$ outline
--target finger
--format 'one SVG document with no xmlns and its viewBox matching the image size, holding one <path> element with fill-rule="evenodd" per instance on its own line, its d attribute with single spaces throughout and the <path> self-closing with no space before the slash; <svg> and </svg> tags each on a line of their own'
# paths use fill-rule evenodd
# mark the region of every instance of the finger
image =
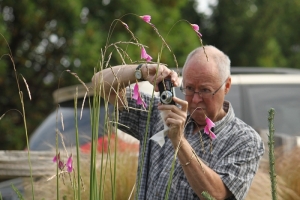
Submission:
<svg viewBox="0 0 300 200">
<path fill-rule="evenodd" d="M 185 112 L 189 111 L 188 110 L 188 102 L 179 98 L 178 98 L 174 96 L 173 99 L 175 103 L 181 106 L 181 110 Z"/>
<path fill-rule="evenodd" d="M 178 75 L 178 73 L 174 70 L 172 70 L 170 76 L 171 74 L 171 80 L 174 86 L 177 87 L 180 85 L 180 81 Z"/>
</svg>

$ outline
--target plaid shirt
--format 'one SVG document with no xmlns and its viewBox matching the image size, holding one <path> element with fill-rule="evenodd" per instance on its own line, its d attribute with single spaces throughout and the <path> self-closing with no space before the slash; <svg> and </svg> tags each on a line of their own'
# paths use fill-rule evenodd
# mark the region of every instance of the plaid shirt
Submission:
<svg viewBox="0 0 300 200">
<path fill-rule="evenodd" d="M 263 143 L 257 132 L 252 128 L 239 119 L 235 117 L 233 109 L 230 103 L 225 101 L 223 105 L 224 109 L 228 113 L 222 120 L 215 122 L 214 132 L 217 138 L 211 142 L 209 136 L 205 134 L 201 130 L 201 134 L 192 134 L 194 123 L 188 123 L 185 130 L 185 137 L 200 158 L 212 169 L 217 173 L 234 196 L 228 199 L 244 199 L 251 184 L 253 178 L 258 168 L 259 161 L 264 151 Z M 119 123 L 126 125 L 117 127 L 127 133 L 137 138 L 140 142 L 140 148 L 138 172 L 136 183 L 137 188 L 140 183 L 138 198 L 139 200 L 144 199 L 159 200 L 165 198 L 170 172 L 175 151 L 170 140 L 166 137 L 166 142 L 161 148 L 156 142 L 148 139 L 153 135 L 163 129 L 163 123 L 156 105 L 160 101 L 158 97 L 154 99 L 147 137 L 145 133 L 148 113 L 148 112 L 130 108 L 141 108 L 130 96 L 131 92 L 127 92 L 129 111 L 124 109 L 119 115 Z M 176 159 L 175 168 L 169 194 L 169 199 L 176 200 L 185 200 L 200 199 L 192 189 L 187 180 L 178 159 Z M 142 94 L 142 99 L 149 105 L 152 97 Z M 145 150 L 143 155 L 143 149 L 145 143 Z M 140 177 L 140 170 L 142 167 L 141 178 Z M 212 142 L 212 152 L 210 146 Z"/>
</svg>

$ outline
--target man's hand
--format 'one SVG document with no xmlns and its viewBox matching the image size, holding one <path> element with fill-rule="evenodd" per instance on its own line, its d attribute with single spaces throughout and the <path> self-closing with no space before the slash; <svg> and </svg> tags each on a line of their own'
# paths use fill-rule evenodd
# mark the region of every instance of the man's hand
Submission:
<svg viewBox="0 0 300 200">
<path fill-rule="evenodd" d="M 188 105 L 187 101 L 182 100 L 176 97 L 173 97 L 174 102 L 178 105 L 174 105 L 160 104 L 158 105 L 158 109 L 162 111 L 168 110 L 169 112 L 166 114 L 164 119 L 163 119 L 169 128 L 168 136 L 172 142 L 176 144 L 180 141 L 183 134 L 184 133 L 185 123 L 187 115 Z"/>
<path fill-rule="evenodd" d="M 174 87 L 178 87 L 180 84 L 179 80 L 178 75 L 175 71 L 171 70 L 164 65 L 160 64 L 158 67 L 158 64 L 147 64 L 145 68 L 143 65 L 142 71 L 144 79 L 148 81 L 153 85 L 156 92 L 159 92 L 158 83 L 160 82 L 165 78 L 170 78 L 174 86 Z"/>
</svg>

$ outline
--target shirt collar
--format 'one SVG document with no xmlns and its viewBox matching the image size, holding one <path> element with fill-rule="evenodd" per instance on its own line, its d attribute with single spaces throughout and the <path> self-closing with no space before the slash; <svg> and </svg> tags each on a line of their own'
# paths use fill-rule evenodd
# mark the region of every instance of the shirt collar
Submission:
<svg viewBox="0 0 300 200">
<path fill-rule="evenodd" d="M 214 122 L 215 124 L 215 126 L 212 131 L 216 134 L 222 130 L 225 126 L 235 118 L 235 116 L 233 108 L 230 102 L 228 101 L 224 101 L 223 104 L 223 108 L 226 113 L 226 114 L 221 120 Z M 186 129 L 187 127 L 191 128 L 192 131 L 195 123 L 192 123 L 195 121 L 192 118 L 191 119 L 189 114 L 187 117 L 187 123 L 189 120 L 189 124 L 186 125 Z M 203 134 L 203 129 L 201 131 Z"/>
</svg>

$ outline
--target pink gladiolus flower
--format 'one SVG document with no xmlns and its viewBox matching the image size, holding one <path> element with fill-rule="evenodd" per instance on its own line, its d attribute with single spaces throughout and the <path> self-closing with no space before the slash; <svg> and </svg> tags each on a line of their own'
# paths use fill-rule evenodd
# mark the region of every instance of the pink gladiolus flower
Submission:
<svg viewBox="0 0 300 200">
<path fill-rule="evenodd" d="M 150 23 L 151 17 L 150 15 L 144 15 L 139 17 L 144 21 L 148 23 Z"/>
<path fill-rule="evenodd" d="M 138 105 L 142 105 L 145 109 L 147 105 L 144 101 L 143 101 L 139 92 L 139 88 L 137 82 L 134 87 L 133 94 L 132 98 L 136 100 Z"/>
<path fill-rule="evenodd" d="M 142 47 L 141 50 L 141 59 L 144 59 L 148 62 L 152 60 L 152 57 L 149 55 L 147 53 L 144 47 Z"/>
<path fill-rule="evenodd" d="M 67 166 L 67 170 L 70 174 L 73 170 L 73 165 L 72 154 L 71 154 L 67 161 L 66 166 Z"/>
<path fill-rule="evenodd" d="M 191 24 L 192 28 L 197 32 L 199 31 L 199 26 L 196 24 Z"/>
<path fill-rule="evenodd" d="M 215 126 L 215 125 L 206 115 L 206 120 L 205 118 L 206 122 L 206 125 L 204 129 L 204 132 L 208 135 L 213 139 L 217 138 L 216 137 L 216 136 L 211 130 L 211 128 Z"/>
</svg>

